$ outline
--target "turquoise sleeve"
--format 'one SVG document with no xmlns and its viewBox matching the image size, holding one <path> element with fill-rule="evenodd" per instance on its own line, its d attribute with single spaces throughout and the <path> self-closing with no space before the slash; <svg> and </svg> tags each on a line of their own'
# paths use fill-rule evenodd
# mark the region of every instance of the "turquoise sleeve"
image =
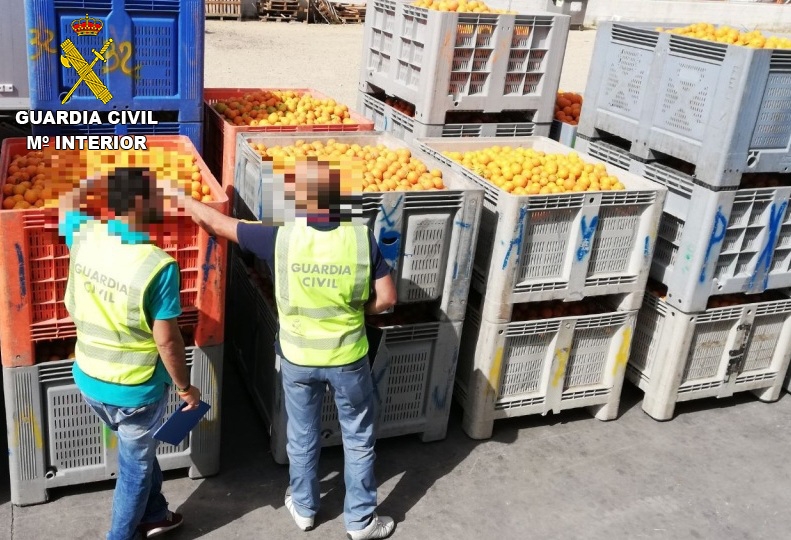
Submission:
<svg viewBox="0 0 791 540">
<path fill-rule="evenodd" d="M 59 232 L 60 236 L 64 237 L 66 245 L 70 250 L 72 246 L 74 233 L 78 232 L 82 225 L 89 222 L 92 218 L 88 215 L 82 212 L 76 211 L 70 211 L 65 214 L 63 221 L 59 222 Z"/>
<path fill-rule="evenodd" d="M 147 314 L 150 320 L 165 320 L 177 317 L 182 314 L 182 308 L 180 302 L 180 275 L 177 263 L 171 263 L 161 270 L 149 287 L 146 293 L 146 298 Z"/>
</svg>

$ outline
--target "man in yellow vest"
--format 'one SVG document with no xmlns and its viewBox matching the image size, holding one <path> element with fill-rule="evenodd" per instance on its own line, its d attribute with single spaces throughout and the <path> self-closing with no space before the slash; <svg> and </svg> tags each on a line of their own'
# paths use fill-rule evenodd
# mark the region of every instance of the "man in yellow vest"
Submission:
<svg viewBox="0 0 791 540">
<path fill-rule="evenodd" d="M 168 503 L 161 492 L 162 473 L 155 455 L 157 442 L 152 435 L 161 423 L 168 400 L 168 386 L 174 383 L 188 410 L 195 408 L 200 401 L 200 391 L 191 385 L 185 357 L 185 346 L 176 319 L 181 314 L 179 269 L 176 261 L 152 243 L 144 230 L 147 225 L 162 222 L 164 213 L 162 196 L 158 195 L 153 176 L 147 169 L 119 168 L 106 178 L 83 180 L 80 186 L 60 198 L 60 231 L 70 251 L 70 263 L 65 302 L 77 331 L 73 377 L 86 402 L 109 428 L 117 433 L 119 470 L 114 493 L 111 526 L 107 540 L 128 540 L 141 537 L 151 538 L 182 525 L 182 516 L 168 510 Z M 82 211 L 90 194 L 107 201 L 108 219 L 97 220 Z"/>
<path fill-rule="evenodd" d="M 228 217 L 190 198 L 185 205 L 195 222 L 212 234 L 238 243 L 241 248 L 268 262 L 273 273 L 280 333 L 275 346 L 280 362 L 287 416 L 287 448 L 290 464 L 290 493 L 286 496 L 285 505 L 299 528 L 305 531 L 312 530 L 320 501 L 317 473 L 320 450 L 321 407 L 326 383 L 333 388 L 342 431 L 345 459 L 345 488 L 344 520 L 348 538 L 354 540 L 386 538 L 394 532 L 395 524 L 391 518 L 376 515 L 377 488 L 374 470 L 373 382 L 369 362 L 364 315 L 383 313 L 396 303 L 396 292 L 389 270 L 368 227 L 342 221 L 338 211 L 341 192 L 339 170 L 331 168 L 329 162 L 306 159 L 297 162 L 293 186 L 298 210 L 309 215 L 283 227 L 270 227 L 258 222 L 245 222 Z"/>
</svg>

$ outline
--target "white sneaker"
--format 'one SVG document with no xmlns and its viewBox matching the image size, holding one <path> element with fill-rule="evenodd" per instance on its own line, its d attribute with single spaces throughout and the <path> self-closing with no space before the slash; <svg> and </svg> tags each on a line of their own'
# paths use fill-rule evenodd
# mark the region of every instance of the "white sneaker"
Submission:
<svg viewBox="0 0 791 540">
<path fill-rule="evenodd" d="M 382 539 L 387 538 L 395 531 L 395 523 L 393 519 L 389 517 L 380 517 L 374 512 L 372 522 L 364 529 L 355 531 L 347 531 L 347 538 L 350 540 L 359 540 Z"/>
<path fill-rule="evenodd" d="M 299 515 L 296 510 L 293 503 L 292 498 L 289 494 L 285 499 L 285 505 L 295 522 L 298 527 L 303 531 L 311 531 L 314 526 L 314 517 L 304 517 Z"/>
</svg>

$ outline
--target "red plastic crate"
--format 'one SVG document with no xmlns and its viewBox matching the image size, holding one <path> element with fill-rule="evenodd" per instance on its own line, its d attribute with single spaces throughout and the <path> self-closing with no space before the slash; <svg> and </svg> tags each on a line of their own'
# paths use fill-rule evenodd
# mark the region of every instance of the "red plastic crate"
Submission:
<svg viewBox="0 0 791 540">
<path fill-rule="evenodd" d="M 374 131 L 374 124 L 371 120 L 352 110 L 350 106 L 345 104 L 349 109 L 354 124 L 320 124 L 292 126 L 237 126 L 229 122 L 214 109 L 213 105 L 222 100 L 243 96 L 249 92 L 272 91 L 289 91 L 309 94 L 317 99 L 332 99 L 316 90 L 303 88 L 249 89 L 235 88 L 233 89 L 204 89 L 204 155 L 213 174 L 224 186 L 233 184 L 234 180 L 235 158 L 237 134 L 241 133 L 276 132 L 290 133 L 297 132 L 313 133 Z"/>
<path fill-rule="evenodd" d="M 0 350 L 3 368 L 29 366 L 35 363 L 35 343 L 76 336 L 76 331 L 63 302 L 69 267 L 69 251 L 57 230 L 57 208 L 0 210 L 0 337 Z M 180 267 L 182 315 L 178 322 L 188 335 L 194 335 L 195 345 L 202 347 L 221 344 L 224 339 L 224 312 L 226 273 L 226 241 L 213 239 L 187 216 L 169 217 L 163 226 L 151 231 L 155 243 L 176 259 Z M 206 203 L 224 214 L 228 214 L 228 198 L 187 136 L 147 136 L 148 148 L 176 149 L 195 155 L 204 183 L 209 186 L 213 202 Z M 27 153 L 26 138 L 12 138 L 4 141 L 0 150 L 0 186 L 5 185 L 8 167 L 14 155 Z"/>
</svg>

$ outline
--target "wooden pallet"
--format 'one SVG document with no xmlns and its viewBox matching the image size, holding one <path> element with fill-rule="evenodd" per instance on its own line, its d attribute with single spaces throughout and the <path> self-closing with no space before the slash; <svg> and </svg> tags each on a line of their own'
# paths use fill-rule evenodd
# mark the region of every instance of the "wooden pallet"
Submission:
<svg viewBox="0 0 791 540">
<path fill-rule="evenodd" d="M 205 16 L 207 19 L 234 20 L 242 21 L 242 4 L 241 0 L 206 0 L 205 5 Z"/>
<path fill-rule="evenodd" d="M 299 2 L 293 1 L 269 1 L 265 2 L 262 2 L 259 8 L 259 11 L 267 11 L 294 12 L 298 11 L 299 7 Z"/>
<path fill-rule="evenodd" d="M 306 0 L 259 0 L 258 7 L 259 19 L 263 21 L 272 22 L 282 22 L 301 21 L 306 19 Z"/>
<path fill-rule="evenodd" d="M 344 22 L 348 24 L 353 23 L 364 23 L 366 14 L 366 6 L 362 4 L 333 3 L 336 12 L 339 18 Z"/>
<path fill-rule="evenodd" d="M 365 19 L 365 4 L 352 4 L 340 2 L 333 2 L 330 0 L 311 0 L 310 4 L 311 10 L 311 19 L 313 22 L 334 24 L 346 24 L 363 23 Z"/>
</svg>

